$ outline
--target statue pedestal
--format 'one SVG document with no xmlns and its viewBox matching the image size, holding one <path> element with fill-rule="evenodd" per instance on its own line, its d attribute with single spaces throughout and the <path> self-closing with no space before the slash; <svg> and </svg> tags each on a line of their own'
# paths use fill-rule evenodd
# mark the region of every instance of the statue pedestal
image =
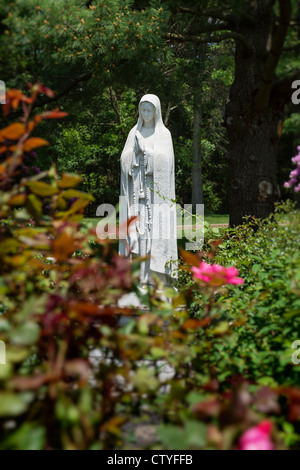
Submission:
<svg viewBox="0 0 300 470">
<path fill-rule="evenodd" d="M 143 310 L 150 310 L 147 306 L 143 305 L 137 295 L 133 292 L 126 294 L 121 297 L 118 302 L 118 307 L 130 307 L 137 308 Z M 163 291 L 158 290 L 157 293 L 158 293 L 161 300 L 161 301 L 166 302 L 171 302 L 171 299 L 168 299 L 164 294 L 163 296 Z M 147 294 L 147 288 L 145 287 L 139 286 L 138 288 L 141 294 L 143 295 Z M 174 288 L 172 288 L 176 291 L 178 290 Z"/>
<path fill-rule="evenodd" d="M 134 292 L 133 292 L 126 294 L 119 299 L 118 303 L 118 307 L 129 307 L 138 308 L 142 310 L 149 310 L 149 308 L 141 303 L 141 301 L 138 297 Z M 147 293 L 147 289 L 143 287 L 138 287 L 142 295 L 143 295 Z"/>
</svg>

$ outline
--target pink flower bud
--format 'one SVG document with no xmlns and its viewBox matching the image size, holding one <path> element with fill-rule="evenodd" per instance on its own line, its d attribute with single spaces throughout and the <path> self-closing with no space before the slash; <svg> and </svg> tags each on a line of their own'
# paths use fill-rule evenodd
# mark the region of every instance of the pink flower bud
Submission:
<svg viewBox="0 0 300 470">
<path fill-rule="evenodd" d="M 274 445 L 270 437 L 271 432 L 272 428 L 272 424 L 269 420 L 265 420 L 256 426 L 253 427 L 244 432 L 240 438 L 239 445 L 240 450 L 274 450 Z"/>
</svg>

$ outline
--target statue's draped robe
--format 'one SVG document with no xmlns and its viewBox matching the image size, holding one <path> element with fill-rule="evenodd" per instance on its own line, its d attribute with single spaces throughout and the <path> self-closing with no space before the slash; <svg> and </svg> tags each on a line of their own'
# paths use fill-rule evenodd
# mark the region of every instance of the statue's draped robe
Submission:
<svg viewBox="0 0 300 470">
<path fill-rule="evenodd" d="M 151 169 L 146 176 L 147 185 L 151 188 L 150 194 L 151 206 L 150 225 L 147 210 L 147 198 L 138 198 L 139 183 L 134 181 L 145 181 L 143 164 L 139 164 L 143 159 L 138 153 L 136 134 L 143 128 L 143 120 L 140 113 L 137 125 L 130 131 L 121 156 L 121 180 L 120 195 L 124 197 L 120 201 L 120 225 L 125 224 L 130 217 L 137 215 L 137 204 L 139 204 L 140 219 L 135 223 L 130 224 L 129 232 L 119 243 L 119 253 L 126 255 L 131 252 L 142 256 L 148 253 L 152 256 L 150 260 L 141 266 L 141 282 L 151 282 L 151 272 L 157 273 L 173 277 L 177 276 L 174 270 L 178 257 L 177 248 L 176 225 L 175 183 L 174 170 L 174 154 L 171 134 L 163 123 L 159 98 L 154 95 L 145 95 L 140 102 L 139 107 L 144 102 L 150 102 L 155 107 L 155 128 L 152 142 L 153 148 L 153 160 L 147 163 Z M 139 166 L 131 165 L 136 162 Z M 146 147 L 148 139 L 145 140 Z M 140 232 L 136 231 L 138 226 Z"/>
</svg>

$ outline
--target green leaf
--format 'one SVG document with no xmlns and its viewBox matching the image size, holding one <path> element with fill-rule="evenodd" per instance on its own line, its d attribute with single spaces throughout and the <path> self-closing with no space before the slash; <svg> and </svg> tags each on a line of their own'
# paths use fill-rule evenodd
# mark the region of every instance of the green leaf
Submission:
<svg viewBox="0 0 300 470">
<path fill-rule="evenodd" d="M 28 356 L 29 354 L 29 350 L 25 348 L 16 347 L 16 346 L 9 345 L 6 349 L 6 359 L 7 363 L 16 363 L 24 361 Z"/>
<path fill-rule="evenodd" d="M 132 376 L 131 381 L 134 386 L 141 392 L 146 392 L 149 390 L 154 390 L 158 387 L 159 383 L 159 382 L 154 376 L 154 371 L 149 369 L 144 368 L 140 368 L 136 373 L 136 374 Z"/>
<path fill-rule="evenodd" d="M 45 197 L 47 196 L 51 196 L 58 193 L 59 192 L 57 188 L 48 184 L 44 182 L 38 181 L 27 182 L 26 184 L 33 193 L 39 196 Z"/>
<path fill-rule="evenodd" d="M 275 387 L 279 386 L 278 385 L 276 381 L 271 377 L 262 377 L 257 380 L 257 383 L 264 386 Z"/>
<path fill-rule="evenodd" d="M 0 449 L 15 450 L 41 450 L 44 448 L 46 437 L 46 431 L 45 427 L 38 425 L 38 423 L 24 423 L 3 442 L 0 445 Z"/>
<path fill-rule="evenodd" d="M 228 322 L 222 321 L 217 326 L 217 327 L 212 330 L 211 330 L 213 334 L 223 334 L 227 332 L 229 328 L 229 326 Z"/>
<path fill-rule="evenodd" d="M 254 264 L 252 267 L 252 272 L 255 274 L 259 272 L 261 270 L 262 266 L 259 264 Z"/>
<path fill-rule="evenodd" d="M 8 320 L 3 318 L 0 318 L 0 332 L 5 332 L 9 331 L 10 327 L 10 324 Z"/>
<path fill-rule="evenodd" d="M 41 214 L 42 210 L 42 204 L 40 200 L 39 200 L 35 194 L 31 194 L 28 196 L 28 200 L 30 205 L 34 210 L 37 214 Z"/>
<path fill-rule="evenodd" d="M 167 424 L 167 425 L 160 425 L 157 432 L 162 442 L 168 449 L 175 450 L 200 449 L 204 447 L 206 443 L 207 439 L 207 432 L 206 425 L 197 421 L 186 421 L 183 427 L 176 426 Z"/>
<path fill-rule="evenodd" d="M 19 248 L 20 244 L 18 241 L 12 238 L 6 238 L 5 240 L 1 242 L 0 249 L 0 253 L 1 255 L 11 253 L 16 253 L 18 248 Z"/>
</svg>

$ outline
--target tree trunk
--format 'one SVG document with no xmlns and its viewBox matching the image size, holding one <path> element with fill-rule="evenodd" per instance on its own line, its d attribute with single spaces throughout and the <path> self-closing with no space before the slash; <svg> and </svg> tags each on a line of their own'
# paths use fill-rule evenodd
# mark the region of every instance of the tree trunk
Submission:
<svg viewBox="0 0 300 470">
<path fill-rule="evenodd" d="M 195 90 L 194 95 L 194 105 L 193 109 L 194 113 L 193 126 L 193 156 L 192 179 L 192 204 L 203 204 L 203 193 L 202 180 L 201 157 L 201 125 L 202 117 L 200 101 L 199 95 L 201 96 L 199 90 Z"/>
<path fill-rule="evenodd" d="M 230 226 L 241 225 L 244 216 L 253 216 L 259 218 L 267 218 L 273 210 L 274 203 L 278 198 L 278 190 L 276 176 L 276 162 L 279 142 L 278 125 L 283 116 L 284 103 L 278 95 L 272 94 L 266 108 L 262 110 L 257 99 L 258 91 L 264 75 L 264 67 L 267 55 L 271 47 L 270 42 L 273 24 L 272 10 L 266 10 L 266 2 L 262 0 L 261 2 L 252 2 L 252 7 L 258 11 L 245 11 L 256 18 L 255 25 L 242 22 L 237 26 L 254 51 L 250 54 L 241 43 L 236 43 L 235 64 L 235 79 L 230 91 L 229 101 L 226 106 L 225 123 L 228 132 L 229 144 L 228 150 L 230 167 L 229 198 Z"/>
</svg>

